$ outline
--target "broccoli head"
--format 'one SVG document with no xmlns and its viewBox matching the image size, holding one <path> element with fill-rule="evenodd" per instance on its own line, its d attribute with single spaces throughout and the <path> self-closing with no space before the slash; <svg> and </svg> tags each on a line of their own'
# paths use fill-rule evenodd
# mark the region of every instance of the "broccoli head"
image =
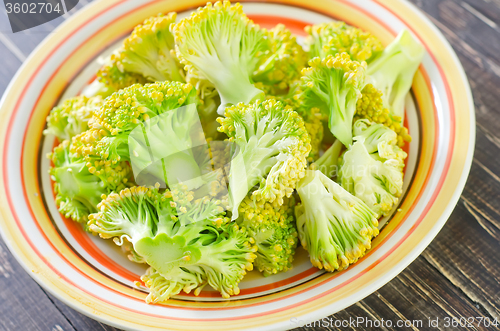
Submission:
<svg viewBox="0 0 500 331">
<path fill-rule="evenodd" d="M 114 165 L 120 162 L 131 161 L 135 169 L 143 170 L 152 165 L 148 170 L 149 174 L 156 177 L 151 183 L 159 182 L 169 183 L 165 175 L 170 175 L 177 182 L 201 176 L 200 169 L 191 148 L 205 143 L 201 126 L 197 127 L 199 120 L 196 108 L 198 101 L 195 90 L 191 85 L 178 82 L 158 82 L 153 84 L 141 85 L 134 85 L 119 91 L 108 97 L 101 109 L 94 114 L 90 130 L 86 131 L 80 139 L 86 145 L 78 150 L 89 162 L 94 171 L 101 171 L 106 164 Z M 190 178 L 182 178 L 183 173 Z"/>
<path fill-rule="evenodd" d="M 123 65 L 121 65 L 120 58 L 123 56 L 120 49 L 118 49 L 105 59 L 103 64 L 97 73 L 97 80 L 93 82 L 94 90 L 100 91 L 106 89 L 112 91 L 112 93 L 129 86 L 136 84 L 144 84 L 148 82 L 148 79 L 141 75 L 124 70 Z M 88 94 L 89 89 L 87 89 Z"/>
<path fill-rule="evenodd" d="M 302 245 L 309 253 L 312 264 L 321 269 L 331 272 L 345 269 L 351 264 L 355 263 L 371 246 L 371 239 L 379 233 L 376 214 L 368 208 L 364 202 L 351 194 L 319 171 L 308 170 L 305 177 L 299 182 L 297 189 L 301 202 L 296 208 L 297 226 L 300 240 Z"/>
<path fill-rule="evenodd" d="M 253 199 L 260 203 L 269 202 L 276 206 L 282 205 L 284 196 L 288 197 L 292 194 L 296 184 L 303 176 L 307 163 L 306 158 L 311 149 L 309 136 L 305 128 L 303 119 L 290 107 L 273 99 L 262 102 L 258 101 L 248 105 L 242 103 L 226 108 L 225 118 L 217 118 L 220 124 L 219 131 L 225 133 L 238 148 L 230 163 L 229 179 L 229 204 L 235 220 L 238 216 L 238 206 L 252 188 L 258 184 L 258 188 L 252 194 Z"/>
<path fill-rule="evenodd" d="M 64 140 L 68 140 L 88 129 L 88 123 L 97 109 L 102 105 L 103 101 L 100 96 L 89 98 L 85 96 L 78 96 L 66 100 L 61 104 L 52 109 L 47 118 L 47 128 L 44 132 L 44 134 L 54 134 L 60 141 Z"/>
<path fill-rule="evenodd" d="M 354 118 L 354 123 L 360 119 L 366 119 L 373 122 L 382 124 L 397 133 L 397 143 L 399 147 L 403 147 L 406 142 L 411 142 L 411 137 L 408 133 L 408 129 L 402 125 L 402 121 L 400 117 L 391 114 L 388 109 L 384 107 L 382 96 L 382 92 L 374 87 L 372 84 L 368 84 L 363 88 L 361 97 L 358 101 Z"/>
<path fill-rule="evenodd" d="M 294 213 L 295 200 L 293 197 L 289 198 L 284 198 L 284 202 L 282 206 L 276 207 L 269 203 L 265 203 L 263 207 L 258 207 L 249 195 L 240 203 L 238 224 L 246 228 L 250 235 L 254 239 L 258 249 L 256 253 L 257 257 L 254 262 L 255 267 L 266 276 L 289 270 L 292 266 L 293 258 L 298 241 Z"/>
<path fill-rule="evenodd" d="M 355 143 L 343 154 L 339 174 L 339 181 L 344 188 L 362 200 L 379 216 L 388 215 L 402 193 L 404 160 L 408 155 L 397 146 L 397 134 L 381 124 L 375 124 L 365 120 L 360 120 L 355 123 Z"/>
<path fill-rule="evenodd" d="M 180 65 L 175 55 L 174 46 L 174 38 L 170 30 L 170 25 L 175 23 L 176 17 L 176 13 L 172 12 L 166 15 L 160 14 L 144 21 L 144 23 L 135 27 L 132 33 L 123 43 L 122 47 L 114 53 L 100 70 L 97 75 L 99 80 L 107 85 L 111 86 L 118 90 L 137 83 L 143 84 L 149 81 L 184 81 L 184 74 Z"/>
<path fill-rule="evenodd" d="M 252 78 L 256 85 L 268 94 L 274 95 L 286 93 L 292 83 L 299 79 L 301 70 L 306 66 L 308 58 L 301 46 L 297 43 L 296 38 L 283 24 L 279 24 L 268 32 L 268 36 L 270 44 L 270 48 L 266 51 L 257 66 L 257 68 L 253 73 Z"/>
<path fill-rule="evenodd" d="M 102 196 L 110 193 L 111 191 L 109 186 L 97 176 L 93 175 L 86 166 L 86 161 L 82 158 L 77 156 L 71 152 L 71 143 L 67 140 L 65 140 L 55 148 L 49 156 L 53 164 L 49 171 L 51 178 L 54 182 L 55 199 L 57 207 L 61 214 L 78 222 L 82 223 L 86 226 L 87 217 L 89 214 L 97 211 L 97 206 L 100 201 Z M 129 169 L 124 169 L 124 177 L 129 171 Z"/>
<path fill-rule="evenodd" d="M 308 167 L 312 170 L 318 170 L 330 178 L 337 176 L 337 170 L 339 159 L 343 146 L 343 145 L 338 139 L 323 153 L 324 154 Z"/>
<path fill-rule="evenodd" d="M 414 76 L 421 62 L 425 52 L 424 47 L 413 38 L 411 34 L 407 30 L 403 30 L 391 44 L 368 65 L 367 72 L 371 84 L 382 92 L 383 106 L 389 110 L 390 114 L 402 120 L 404 119 L 404 114 L 405 98 L 411 87 Z"/>
<path fill-rule="evenodd" d="M 348 25 L 344 22 L 331 22 L 310 26 L 306 26 L 305 30 L 308 36 L 304 42 L 309 49 L 309 54 L 311 58 L 317 57 L 324 58 L 330 55 L 334 55 L 345 52 L 348 53 L 352 60 L 361 62 L 365 61 L 368 63 L 382 51 L 383 47 L 380 41 L 375 37 L 369 33 L 357 28 Z"/>
<path fill-rule="evenodd" d="M 207 283 L 220 292 L 225 299 L 239 293 L 238 284 L 248 270 L 252 270 L 253 262 L 257 248 L 252 244 L 253 240 L 249 237 L 247 231 L 225 217 L 217 200 L 205 199 L 193 200 L 193 192 L 186 191 L 184 186 L 182 192 L 167 191 L 160 193 L 157 188 L 133 187 L 116 194 L 111 194 L 99 204 L 99 212 L 91 215 L 88 222 L 90 230 L 98 234 L 103 238 L 112 238 L 116 244 L 121 245 L 126 241 L 132 242 L 134 252 L 143 258 L 151 268 L 141 278 L 150 289 L 150 293 L 146 299 L 147 303 L 164 303 L 167 299 L 183 290 L 187 293 L 193 290 L 197 296 Z"/>
<path fill-rule="evenodd" d="M 332 134 L 346 146 L 350 145 L 352 141 L 352 122 L 356 107 L 357 101 L 361 94 L 361 91 L 364 85 L 366 62 L 359 63 L 350 59 L 348 53 L 341 53 L 334 56 L 329 55 L 322 60 L 318 57 L 309 61 L 310 67 L 306 68 L 302 71 L 301 86 L 301 92 L 297 95 L 297 99 L 307 108 L 317 107 L 329 118 L 328 123 Z"/>
<path fill-rule="evenodd" d="M 303 100 L 300 99 L 300 90 L 299 81 L 295 81 L 291 86 L 287 94 L 278 96 L 267 96 L 268 99 L 276 99 L 291 107 L 303 118 L 307 132 L 308 132 L 311 139 L 311 150 L 307 159 L 307 161 L 311 163 L 318 158 L 324 133 L 324 128 L 323 124 L 325 117 L 317 107 L 310 107 L 302 103 Z"/>
<path fill-rule="evenodd" d="M 263 92 L 254 86 L 252 80 L 252 75 L 258 68 L 262 58 L 270 47 L 266 31 L 261 29 L 245 16 L 242 10 L 242 6 L 238 3 L 231 5 L 229 1 L 217 2 L 213 6 L 209 2 L 205 7 L 201 7 L 189 17 L 182 20 L 172 27 L 175 37 L 177 55 L 189 73 L 196 77 L 206 79 L 214 85 L 219 93 L 221 100 L 221 105 L 218 112 L 222 115 L 226 106 L 232 104 L 249 103 L 263 96 Z"/>
<path fill-rule="evenodd" d="M 86 161 L 83 163 L 91 174 L 97 177 L 112 191 L 118 191 L 132 184 L 132 170 L 128 162 L 124 161 L 116 162 L 112 162 L 108 160 L 103 160 L 96 152 L 95 139 L 91 144 L 87 140 L 90 130 L 88 130 L 72 138 L 71 144 L 69 146 L 69 151 L 76 159 Z"/>
</svg>

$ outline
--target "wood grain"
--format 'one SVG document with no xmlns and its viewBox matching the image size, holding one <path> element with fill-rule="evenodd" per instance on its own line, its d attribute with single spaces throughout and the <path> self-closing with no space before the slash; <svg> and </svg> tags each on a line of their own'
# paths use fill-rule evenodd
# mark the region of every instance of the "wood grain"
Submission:
<svg viewBox="0 0 500 331">
<path fill-rule="evenodd" d="M 500 318 L 500 161 L 500 62 L 500 0 L 410 0 L 418 7 L 424 11 L 450 42 L 457 53 L 466 71 L 473 92 L 477 119 L 477 141 L 474 160 L 468 182 L 457 206 L 442 231 L 420 257 L 392 281 L 365 299 L 329 317 L 336 320 L 347 320 L 361 317 L 372 320 L 411 321 L 422 321 L 423 326 L 372 328 L 303 327 L 296 330 L 429 330 L 428 321 L 438 318 L 441 322 L 437 330 L 456 330 L 452 327 L 445 327 L 444 319 L 477 317 Z M 115 330 L 71 309 L 40 288 L 19 265 L 8 251 L 4 244 L 0 243 L 0 330 Z M 22 61 L 33 49 L 64 17 L 26 33 L 11 34 L 0 6 L 0 53 L 3 63 L 0 67 L 0 93 L 2 93 Z M 476 325 L 469 330 L 487 330 Z M 76 9 L 81 8 L 87 1 L 82 0 Z"/>
</svg>

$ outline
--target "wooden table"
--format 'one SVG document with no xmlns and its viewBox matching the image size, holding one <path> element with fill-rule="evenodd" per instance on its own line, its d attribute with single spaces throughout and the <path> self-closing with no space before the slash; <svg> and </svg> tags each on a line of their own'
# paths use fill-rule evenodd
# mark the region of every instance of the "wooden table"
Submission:
<svg viewBox="0 0 500 331">
<path fill-rule="evenodd" d="M 332 316 L 336 319 L 347 320 L 351 318 L 363 317 L 374 320 L 428 321 L 439 318 L 442 330 L 445 318 L 457 318 L 484 317 L 500 319 L 500 0 L 412 0 L 441 30 L 453 46 L 466 70 L 474 95 L 477 120 L 477 144 L 471 172 L 465 189 L 453 213 L 443 229 L 426 250 L 402 273 L 386 285 L 363 300 Z M 39 286 L 20 266 L 9 252 L 4 243 L 0 241 L 0 330 L 51 330 L 55 331 L 84 330 L 113 330 L 114 328 L 101 324 L 69 308 Z M 14 34 L 10 30 L 2 3 L 0 9 L 0 95 L 4 92 L 9 82 L 20 65 L 43 38 L 67 17 L 63 17 L 31 30 Z M 81 0 L 79 5 L 69 13 L 68 17 L 89 1 Z M 473 329 L 487 329 L 476 324 Z M 418 326 L 406 329 L 419 330 Z"/>
</svg>

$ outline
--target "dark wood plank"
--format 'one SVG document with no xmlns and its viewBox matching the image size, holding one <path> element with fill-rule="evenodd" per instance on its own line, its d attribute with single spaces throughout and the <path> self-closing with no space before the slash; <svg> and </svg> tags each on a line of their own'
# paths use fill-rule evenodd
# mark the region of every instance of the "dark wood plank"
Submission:
<svg viewBox="0 0 500 331">
<path fill-rule="evenodd" d="M 0 41 L 0 52 L 3 63 L 9 65 L 0 65 L 0 96 L 3 94 L 12 78 L 17 70 L 21 65 L 21 61 L 2 43 Z"/>
<path fill-rule="evenodd" d="M 421 256 L 392 281 L 365 299 L 338 313 L 330 316 L 334 320 L 348 321 L 355 320 L 360 317 L 374 321 L 387 321 L 385 330 L 429 330 L 429 321 L 438 319 L 441 330 L 450 328 L 445 328 L 446 319 L 477 317 L 491 317 L 479 308 L 463 294 L 460 288 L 451 283 L 447 277 L 436 270 L 433 266 L 428 263 L 427 259 Z M 364 321 L 354 330 L 381 330 L 372 324 Z M 297 330 L 324 330 L 328 329 L 337 330 L 347 330 L 344 328 L 306 327 L 295 329 Z M 408 322 L 410 326 L 406 328 L 398 327 L 398 321 Z M 488 330 L 483 327 L 477 327 L 477 323 L 469 330 Z M 330 320 L 323 320 L 324 325 L 330 324 Z"/>
<path fill-rule="evenodd" d="M 40 287 L 22 268 L 8 251 L 4 243 L 0 241 L 0 289 L 0 329 L 5 330 L 61 331 L 62 330 L 66 331 L 75 330 L 71 324 L 53 303 L 53 302 Z"/>
</svg>

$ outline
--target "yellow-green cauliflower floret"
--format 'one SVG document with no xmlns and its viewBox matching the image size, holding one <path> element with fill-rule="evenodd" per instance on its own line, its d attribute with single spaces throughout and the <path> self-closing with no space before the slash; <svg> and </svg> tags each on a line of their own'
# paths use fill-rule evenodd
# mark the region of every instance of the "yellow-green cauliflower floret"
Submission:
<svg viewBox="0 0 500 331">
<path fill-rule="evenodd" d="M 116 194 L 111 194 L 99 204 L 99 212 L 89 217 L 89 229 L 104 238 L 112 238 L 117 245 L 121 245 L 126 241 L 132 243 L 134 252 L 151 267 L 141 279 L 151 291 L 145 301 L 149 303 L 165 303 L 170 297 L 183 291 L 187 293 L 193 290 L 197 296 L 203 287 L 208 284 L 221 293 L 224 298 L 239 294 L 238 284 L 248 270 L 252 270 L 256 247 L 252 244 L 253 240 L 248 236 L 247 231 L 225 217 L 217 200 L 203 199 L 193 200 L 192 192 L 187 192 L 179 197 L 175 192 L 167 191 L 160 193 L 157 188 L 133 187 Z"/>
<path fill-rule="evenodd" d="M 174 38 L 170 30 L 170 25 L 176 22 L 176 13 L 172 12 L 166 15 L 161 14 L 147 19 L 142 24 L 135 27 L 132 33 L 123 43 L 122 47 L 112 54 L 105 64 L 99 71 L 97 75 L 101 82 L 118 90 L 137 83 L 142 84 L 147 82 L 162 81 L 184 81 L 184 73 L 180 64 L 176 58 L 174 48 L 175 47 Z"/>
<path fill-rule="evenodd" d="M 289 270 L 292 266 L 293 258 L 298 241 L 298 237 L 296 227 L 294 214 L 295 200 L 293 197 L 289 198 L 284 198 L 284 202 L 282 206 L 276 207 L 269 203 L 265 203 L 263 207 L 258 207 L 253 201 L 251 196 L 247 196 L 240 205 L 239 210 L 240 217 L 237 222 L 248 230 L 249 234 L 253 237 L 258 248 L 256 253 L 257 257 L 254 263 L 255 267 L 266 276 Z"/>
<path fill-rule="evenodd" d="M 224 112 L 224 108 L 228 105 L 241 102 L 248 103 L 263 97 L 263 92 L 253 85 L 252 76 L 270 47 L 266 30 L 260 28 L 247 18 L 238 2 L 232 6 L 229 1 L 217 2 L 213 6 L 210 2 L 204 7 L 199 8 L 187 18 L 182 20 L 172 28 L 175 36 L 176 50 L 177 55 L 187 72 L 195 77 L 206 79 L 212 83 L 220 94 L 221 104 L 218 111 L 221 116 Z"/>
<path fill-rule="evenodd" d="M 312 171 L 308 170 L 306 175 L 296 187 L 302 202 L 296 207 L 297 226 L 300 240 L 303 247 L 309 252 L 311 263 L 318 268 L 331 272 L 345 269 L 362 257 L 371 246 L 371 239 L 379 233 L 376 214 L 368 208 L 364 202 L 351 194 L 318 170 Z"/>
<path fill-rule="evenodd" d="M 343 22 L 329 22 L 310 26 L 306 26 L 305 30 L 308 35 L 305 41 L 306 46 L 309 50 L 310 58 L 319 57 L 324 58 L 330 55 L 334 55 L 345 52 L 349 54 L 352 60 L 361 62 L 364 61 L 369 62 L 384 49 L 381 42 L 375 37 L 369 33 L 357 28 L 350 26 Z"/>
<path fill-rule="evenodd" d="M 339 173 L 339 181 L 344 188 L 362 200 L 379 216 L 388 215 L 402 194 L 404 161 L 408 155 L 397 146 L 397 134 L 381 124 L 372 123 L 366 120 L 360 120 L 355 123 L 355 142 L 345 153 L 342 157 Z"/>
<path fill-rule="evenodd" d="M 354 118 L 353 123 L 360 119 L 366 119 L 372 122 L 382 124 L 397 133 L 397 145 L 402 148 L 406 142 L 411 142 L 411 137 L 408 133 L 408 129 L 402 124 L 402 119 L 396 115 L 392 115 L 388 109 L 384 107 L 382 96 L 382 92 L 374 87 L 372 84 L 368 84 L 363 88 L 361 97 L 358 101 Z"/>
<path fill-rule="evenodd" d="M 276 95 L 288 92 L 290 85 L 300 78 L 300 72 L 307 64 L 308 58 L 301 46 L 297 43 L 296 38 L 283 24 L 279 24 L 268 32 L 268 36 L 270 43 L 270 49 L 266 50 L 264 55 L 258 64 L 256 69 L 253 73 L 252 80 L 257 83 L 255 85 L 267 93 L 266 94 Z"/>
<path fill-rule="evenodd" d="M 96 176 L 90 172 L 86 166 L 86 162 L 82 157 L 78 157 L 71 149 L 70 141 L 66 140 L 57 146 L 49 156 L 53 164 L 49 170 L 51 178 L 54 182 L 55 199 L 57 207 L 61 214 L 78 222 L 82 222 L 86 226 L 87 217 L 89 214 L 97 211 L 97 206 L 101 199 L 102 195 L 108 194 L 116 187 Z M 126 179 L 130 174 L 130 169 L 126 167 L 116 174 Z M 121 184 L 121 188 L 126 187 Z"/>
<path fill-rule="evenodd" d="M 303 177 L 307 163 L 306 158 L 311 149 L 309 136 L 305 128 L 303 119 L 292 108 L 275 100 L 271 99 L 262 102 L 258 101 L 248 105 L 242 103 L 226 108 L 225 118 L 217 118 L 220 124 L 219 131 L 223 132 L 228 136 L 230 141 L 235 143 L 239 149 L 236 155 L 231 159 L 229 177 L 229 203 L 235 220 L 238 216 L 238 207 L 240 203 L 254 186 L 258 185 L 257 189 L 252 193 L 252 197 L 258 205 L 269 202 L 276 206 L 282 205 L 285 197 L 290 197 L 294 190 L 297 182 Z"/>
<path fill-rule="evenodd" d="M 44 132 L 44 134 L 54 134 L 60 141 L 69 139 L 87 130 L 89 121 L 92 117 L 94 113 L 103 104 L 103 99 L 99 96 L 90 98 L 83 96 L 77 96 L 72 98 L 67 99 L 61 104 L 52 109 L 47 118 L 47 128 Z"/>
<path fill-rule="evenodd" d="M 361 96 L 361 91 L 364 85 L 366 64 L 365 62 L 360 63 L 356 61 L 352 61 L 347 53 L 341 53 L 334 56 L 330 55 L 323 59 L 317 57 L 309 61 L 310 67 L 304 69 L 302 72 L 300 91 L 296 98 L 307 108 L 311 108 L 315 107 L 319 108 L 324 115 L 328 117 L 328 125 L 333 135 L 342 142 L 345 146 L 349 146 L 352 142 L 352 122 L 355 111 L 358 98 Z"/>
</svg>

